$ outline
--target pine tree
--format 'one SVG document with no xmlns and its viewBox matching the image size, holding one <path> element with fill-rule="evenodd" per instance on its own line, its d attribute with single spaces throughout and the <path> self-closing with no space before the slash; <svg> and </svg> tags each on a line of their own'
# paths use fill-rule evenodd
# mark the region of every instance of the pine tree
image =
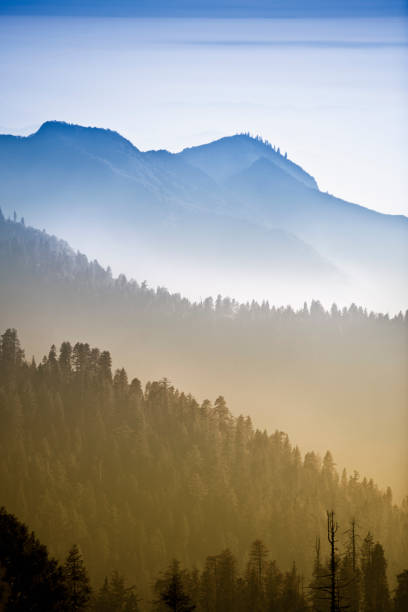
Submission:
<svg viewBox="0 0 408 612">
<path fill-rule="evenodd" d="M 163 606 L 175 612 L 190 612 L 197 608 L 185 591 L 183 580 L 183 574 L 180 569 L 180 565 L 177 560 L 173 560 L 168 569 L 165 573 L 164 577 L 156 582 L 155 589 L 158 595 L 158 609 L 162 609 Z"/>
<path fill-rule="evenodd" d="M 301 578 L 297 573 L 296 564 L 293 562 L 292 570 L 286 573 L 284 577 L 283 584 L 281 601 L 282 609 L 286 612 L 301 612 L 305 610 L 307 604 L 305 599 L 301 590 Z"/>
<path fill-rule="evenodd" d="M 75 544 L 70 550 L 64 565 L 64 573 L 69 595 L 69 600 L 70 608 L 73 612 L 86 609 L 90 601 L 91 591 L 88 574 L 78 547 Z"/>
<path fill-rule="evenodd" d="M 394 605 L 394 612 L 406 612 L 408 609 L 408 570 L 404 570 L 403 572 L 397 575 L 397 588 L 396 588 L 393 601 Z"/>
<path fill-rule="evenodd" d="M 282 611 L 281 602 L 281 594 L 283 581 L 283 577 L 275 561 L 270 561 L 267 566 L 265 585 L 266 607 L 267 610 L 272 610 L 278 612 Z"/>
<path fill-rule="evenodd" d="M 200 582 L 200 608 L 205 612 L 210 612 L 216 610 L 217 606 L 217 594 L 218 596 L 217 587 L 218 587 L 217 580 L 217 564 L 218 560 L 216 556 L 208 556 L 206 559 Z"/>
<path fill-rule="evenodd" d="M 9 378 L 14 378 L 15 369 L 22 364 L 24 357 L 24 352 L 21 348 L 16 329 L 8 329 L 1 335 L 0 346 L 0 361 L 6 383 Z"/>
<path fill-rule="evenodd" d="M 375 543 L 372 536 L 369 532 L 363 542 L 361 553 L 361 565 L 363 593 L 363 612 L 388 612 L 390 609 L 390 600 L 389 591 L 386 573 L 386 561 L 384 555 L 384 551 L 380 543 Z"/>
<path fill-rule="evenodd" d="M 237 563 L 235 558 L 229 549 L 225 549 L 217 558 L 217 605 L 216 610 L 219 612 L 232 612 L 236 611 L 237 587 L 236 583 L 237 579 Z"/>
<path fill-rule="evenodd" d="M 249 554 L 249 560 L 247 565 L 246 576 L 247 604 L 252 611 L 262 611 L 265 606 L 266 593 L 265 584 L 267 568 L 268 549 L 261 540 L 255 540 L 251 546 Z"/>
<path fill-rule="evenodd" d="M 105 577 L 103 584 L 99 590 L 95 598 L 94 599 L 92 608 L 94 612 L 111 612 L 112 610 L 110 598 L 110 593 L 109 582 L 107 577 Z"/>
<path fill-rule="evenodd" d="M 92 604 L 92 608 L 93 612 L 139 612 L 139 599 L 135 590 L 135 586 L 127 587 L 123 576 L 116 571 L 113 571 L 109 580 L 105 577 L 103 584 L 97 593 Z"/>
</svg>

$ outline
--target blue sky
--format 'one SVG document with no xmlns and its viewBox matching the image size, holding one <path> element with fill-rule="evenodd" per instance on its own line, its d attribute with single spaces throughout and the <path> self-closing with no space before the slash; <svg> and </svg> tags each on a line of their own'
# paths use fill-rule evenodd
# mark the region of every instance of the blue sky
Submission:
<svg viewBox="0 0 408 612">
<path fill-rule="evenodd" d="M 0 14 L 29 15 L 50 15 L 137 16 L 180 16 L 269 17 L 285 17 L 354 16 L 393 16 L 406 14 L 408 7 L 407 0 L 154 0 L 2 0 L 0 4 Z"/>
<path fill-rule="evenodd" d="M 243 131 L 259 134 L 278 146 L 316 178 L 322 190 L 384 212 L 408 214 L 407 192 L 408 24 L 406 17 L 298 19 L 234 19 L 182 18 L 16 17 L 3 15 L 0 19 L 0 132 L 28 134 L 45 121 L 53 119 L 116 129 L 141 149 L 164 148 L 174 151 L 223 136 Z M 8 3 L 2 2 L 2 11 L 6 12 Z"/>
</svg>

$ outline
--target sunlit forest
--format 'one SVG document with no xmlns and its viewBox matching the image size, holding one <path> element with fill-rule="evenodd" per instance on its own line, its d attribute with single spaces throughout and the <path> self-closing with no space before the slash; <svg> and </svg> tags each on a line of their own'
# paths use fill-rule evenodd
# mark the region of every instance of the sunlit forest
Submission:
<svg viewBox="0 0 408 612">
<path fill-rule="evenodd" d="M 176 389 L 165 379 L 143 385 L 137 378 L 129 380 L 124 368 L 112 372 L 110 353 L 81 342 L 52 347 L 40 363 L 25 359 L 16 331 L 10 328 L 1 335 L 0 372 L 0 487 L 5 508 L 31 527 L 53 555 L 62 561 L 74 544 L 79 547 L 93 586 L 103 584 L 94 605 L 121 579 L 138 591 L 131 605 L 167 607 L 160 595 L 176 580 L 190 607 L 169 607 L 175 610 L 199 609 L 206 610 L 300 610 L 328 589 L 326 566 L 331 547 L 327 540 L 327 510 L 335 512 L 336 528 L 335 537 L 336 579 L 350 571 L 350 528 L 353 534 L 355 568 L 359 567 L 358 583 L 364 591 L 362 611 L 390 609 L 390 588 L 395 589 L 395 576 L 403 573 L 408 554 L 408 505 L 393 505 L 390 488 L 385 491 L 357 473 L 338 473 L 329 449 L 322 458 L 311 450 L 303 456 L 281 430 L 272 434 L 254 429 L 248 416 L 232 417 L 223 397 L 200 403 Z M 370 608 L 368 580 L 378 581 L 365 575 L 369 561 L 382 576 L 385 606 Z M 0 561 L 7 584 L 10 560 L 7 554 Z M 218 591 L 228 598 L 229 603 L 214 603 Z M 317 582 L 323 589 L 305 589 L 308 584 Z M 156 602 L 150 590 L 153 584 L 160 602 Z M 101 606 L 97 610 L 128 609 Z M 38 609 L 11 606 L 5 609 Z"/>
</svg>

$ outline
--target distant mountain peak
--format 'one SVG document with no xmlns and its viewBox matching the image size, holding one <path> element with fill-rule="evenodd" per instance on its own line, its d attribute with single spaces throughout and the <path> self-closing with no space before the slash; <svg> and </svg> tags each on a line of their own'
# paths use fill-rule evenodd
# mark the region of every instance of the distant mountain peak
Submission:
<svg viewBox="0 0 408 612">
<path fill-rule="evenodd" d="M 246 132 L 224 137 L 206 144 L 184 149 L 179 155 L 191 165 L 196 166 L 217 181 L 222 182 L 252 165 L 257 159 L 264 157 L 301 183 L 312 189 L 318 190 L 317 182 L 313 177 L 288 158 L 286 153 L 282 154 L 280 149 L 258 135 L 254 136 Z"/>
<path fill-rule="evenodd" d="M 223 137 L 214 142 L 226 140 L 236 140 L 246 142 L 250 142 L 264 147 L 270 149 L 284 157 L 286 156 L 280 153 L 280 148 L 275 146 L 269 141 L 258 134 L 253 135 L 249 132 L 238 132 L 232 135 Z"/>
<path fill-rule="evenodd" d="M 51 120 L 43 123 L 37 131 L 29 136 L 29 138 L 49 137 L 53 138 L 62 137 L 69 139 L 74 138 L 80 138 L 89 140 L 93 139 L 106 142 L 106 144 L 114 144 L 119 145 L 135 152 L 140 151 L 132 143 L 117 132 L 109 129 L 91 126 L 84 126 L 63 121 Z"/>
<path fill-rule="evenodd" d="M 47 131 L 52 131 L 64 129 L 70 129 L 74 127 L 83 127 L 63 121 L 53 120 L 48 120 L 43 123 L 39 128 L 36 133 L 43 133 Z"/>
</svg>

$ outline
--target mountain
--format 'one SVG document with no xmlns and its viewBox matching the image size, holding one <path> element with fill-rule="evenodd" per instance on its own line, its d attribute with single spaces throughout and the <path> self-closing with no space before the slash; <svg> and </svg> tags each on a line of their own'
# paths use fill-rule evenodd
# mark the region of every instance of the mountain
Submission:
<svg viewBox="0 0 408 612">
<path fill-rule="evenodd" d="M 303 456 L 282 431 L 271 433 L 254 429 L 248 417 L 233 418 L 223 398 L 199 403 L 191 396 L 175 389 L 167 380 L 149 382 L 143 387 L 137 378 L 129 379 L 123 368 L 112 373 L 110 353 L 82 342 L 52 346 L 38 365 L 25 360 L 15 331 L 6 329 L 0 340 L 0 503 L 27 521 L 55 556 L 62 560 L 74 541 L 79 545 L 94 581 L 99 583 L 114 569 L 125 575 L 128 584 L 137 584 L 139 593 L 150 602 L 152 581 L 175 556 L 186 566 L 200 566 L 204 558 L 228 547 L 238 558 L 239 569 L 243 566 L 250 543 L 260 537 L 282 569 L 291 570 L 294 558 L 307 583 L 312 573 L 315 536 L 322 535 L 322 561 L 326 552 L 326 508 L 335 508 L 337 519 L 344 530 L 355 518 L 359 537 L 370 531 L 384 546 L 391 577 L 404 568 L 408 552 L 407 509 L 393 505 L 390 491 L 382 491 L 370 480 L 338 473 L 330 451 L 321 459 L 311 450 Z"/>
<path fill-rule="evenodd" d="M 408 294 L 405 281 L 408 253 L 408 218 L 381 214 L 320 192 L 314 178 L 268 143 L 246 135 L 236 135 L 174 154 L 164 151 L 142 152 L 115 132 L 48 121 L 35 133 L 28 137 L 0 136 L 0 201 L 4 210 L 10 214 L 15 210 L 35 224 L 67 239 L 71 244 L 117 270 L 148 279 L 154 284 L 163 284 L 193 297 L 219 293 L 234 295 L 242 299 L 270 299 L 277 303 L 301 304 L 306 299 L 366 303 L 370 308 L 395 311 L 406 306 Z"/>
<path fill-rule="evenodd" d="M 218 182 L 227 179 L 251 166 L 256 161 L 263 158 L 268 159 L 271 163 L 284 171 L 286 175 L 294 178 L 301 183 L 313 189 L 317 189 L 317 184 L 314 178 L 297 165 L 290 161 L 287 156 L 283 156 L 268 143 L 245 134 L 241 134 L 230 137 L 226 137 L 205 145 L 185 149 L 178 155 L 193 166 L 197 167 Z M 289 179 L 286 184 L 291 185 Z"/>
<path fill-rule="evenodd" d="M 368 312 L 354 305 L 340 310 L 334 305 L 329 313 L 316 301 L 299 309 L 272 306 L 265 302 L 239 303 L 229 298 L 206 299 L 192 302 L 163 288 L 151 289 L 144 282 L 129 281 L 122 275 L 116 278 L 96 262 L 70 248 L 68 244 L 43 232 L 0 217 L 0 279 L 1 293 L 0 328 L 16 327 L 19 331 L 30 358 L 33 353 L 38 361 L 46 351 L 48 343 L 59 344 L 68 338 L 84 337 L 91 343 L 110 347 L 117 367 L 125 365 L 131 377 L 137 376 L 145 380 L 158 380 L 166 376 L 176 386 L 194 394 L 200 401 L 222 395 L 226 397 L 235 415 L 249 414 L 256 426 L 289 431 L 303 449 L 313 448 L 323 455 L 329 446 L 335 455 L 339 468 L 356 469 L 374 478 L 383 486 L 390 485 L 399 500 L 407 494 L 408 459 L 406 441 L 407 370 L 408 358 L 407 348 L 408 316 L 400 314 L 394 317 Z"/>
</svg>

